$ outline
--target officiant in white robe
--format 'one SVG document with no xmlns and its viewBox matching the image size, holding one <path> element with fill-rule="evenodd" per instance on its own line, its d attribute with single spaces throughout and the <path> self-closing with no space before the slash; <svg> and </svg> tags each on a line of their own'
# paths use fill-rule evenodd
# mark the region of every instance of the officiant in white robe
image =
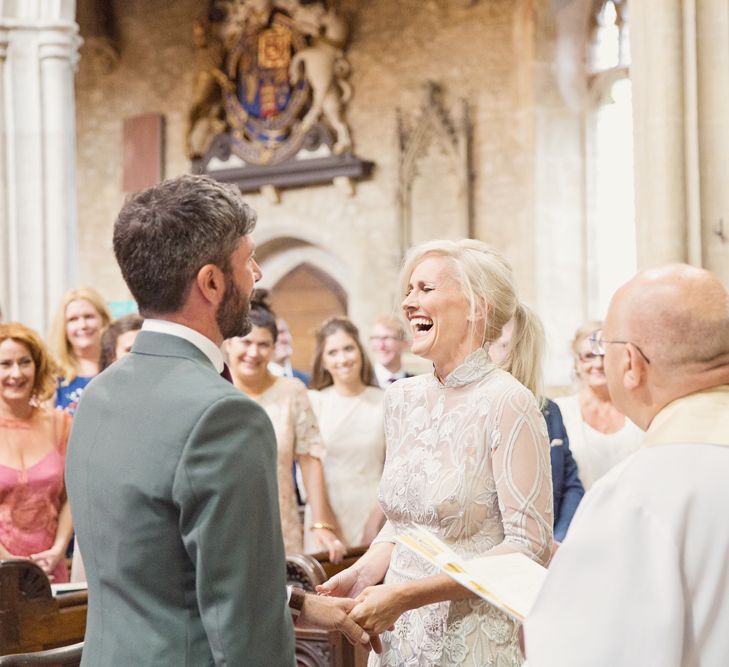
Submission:
<svg viewBox="0 0 729 667">
<path fill-rule="evenodd" d="M 545 585 L 525 625 L 527 663 L 530 667 L 635 666 L 683 667 L 725 665 L 729 656 L 729 526 L 724 508 L 729 507 L 729 342 L 729 294 L 712 274 L 682 264 L 641 273 L 614 296 L 603 331 L 595 336 L 595 350 L 603 352 L 611 395 L 619 409 L 648 432 L 640 450 L 605 476 L 585 496 L 564 543 L 553 560 Z"/>
</svg>

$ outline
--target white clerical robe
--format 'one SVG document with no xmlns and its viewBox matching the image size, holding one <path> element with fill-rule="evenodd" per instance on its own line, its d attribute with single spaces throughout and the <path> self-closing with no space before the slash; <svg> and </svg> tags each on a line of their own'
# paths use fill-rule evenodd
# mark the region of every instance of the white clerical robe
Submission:
<svg viewBox="0 0 729 667">
<path fill-rule="evenodd" d="M 546 582 L 524 627 L 528 667 L 679 667 L 711 667 L 729 664 L 729 446 L 729 386 L 725 386 L 677 400 L 656 416 L 646 435 L 646 443 L 636 454 L 613 469 L 588 492 L 577 511 L 567 537 L 554 558 Z"/>
</svg>

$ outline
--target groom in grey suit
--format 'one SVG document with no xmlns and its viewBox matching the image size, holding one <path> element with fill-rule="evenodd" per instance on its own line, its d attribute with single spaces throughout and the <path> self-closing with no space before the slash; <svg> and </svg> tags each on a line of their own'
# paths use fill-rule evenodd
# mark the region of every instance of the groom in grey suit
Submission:
<svg viewBox="0 0 729 667">
<path fill-rule="evenodd" d="M 291 666 L 294 662 L 294 636 L 285 587 L 285 563 L 277 496 L 275 435 L 265 412 L 221 376 L 224 366 L 220 346 L 225 338 L 247 334 L 249 298 L 260 273 L 251 238 L 256 216 L 235 191 L 206 177 L 184 176 L 160 184 L 135 196 L 122 208 L 114 228 L 114 251 L 124 278 L 146 320 L 130 354 L 98 376 L 87 389 L 76 414 L 67 459 L 66 479 L 79 545 L 85 561 L 89 590 L 89 609 L 82 665 Z M 293 595 L 302 616 L 321 626 L 342 629 L 355 641 L 368 639 L 346 616 L 349 607 L 313 596 Z"/>
</svg>

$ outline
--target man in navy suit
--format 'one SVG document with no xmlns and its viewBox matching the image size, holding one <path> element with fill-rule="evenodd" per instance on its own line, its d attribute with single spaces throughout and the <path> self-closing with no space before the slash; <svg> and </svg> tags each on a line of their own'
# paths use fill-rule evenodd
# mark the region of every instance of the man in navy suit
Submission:
<svg viewBox="0 0 729 667">
<path fill-rule="evenodd" d="M 554 500 L 554 539 L 558 542 L 562 542 L 576 510 L 584 494 L 584 488 L 579 478 L 578 468 L 569 448 L 569 441 L 559 408 L 553 401 L 546 399 L 542 411 L 546 421 L 550 443 L 550 454 Z"/>
<path fill-rule="evenodd" d="M 570 451 L 568 437 L 559 408 L 554 402 L 544 398 L 542 412 L 546 422 L 550 444 L 550 454 L 554 501 L 554 541 L 562 542 L 576 510 L 584 494 L 584 488 L 579 478 L 577 465 Z M 504 326 L 500 337 L 489 346 L 489 356 L 494 363 L 508 370 L 511 359 L 509 354 L 512 344 L 531 347 L 533 352 L 533 381 L 529 388 L 536 393 L 540 392 L 541 362 L 544 335 L 540 321 L 522 305 L 512 320 Z"/>
</svg>

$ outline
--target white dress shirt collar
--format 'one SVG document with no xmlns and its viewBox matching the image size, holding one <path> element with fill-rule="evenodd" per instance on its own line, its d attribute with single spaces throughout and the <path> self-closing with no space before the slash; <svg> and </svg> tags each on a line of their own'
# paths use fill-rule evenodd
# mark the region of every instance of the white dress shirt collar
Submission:
<svg viewBox="0 0 729 667">
<path fill-rule="evenodd" d="M 223 355 L 219 347 L 211 340 L 197 331 L 184 325 L 166 320 L 154 319 L 145 319 L 142 326 L 142 330 L 176 336 L 182 338 L 194 345 L 206 355 L 216 369 L 218 373 L 222 373 L 224 366 L 224 360 Z"/>
<path fill-rule="evenodd" d="M 381 388 L 387 388 L 392 381 L 404 378 L 406 375 L 405 369 L 401 367 L 399 371 L 393 373 L 377 361 L 373 365 L 377 380 Z"/>
</svg>

